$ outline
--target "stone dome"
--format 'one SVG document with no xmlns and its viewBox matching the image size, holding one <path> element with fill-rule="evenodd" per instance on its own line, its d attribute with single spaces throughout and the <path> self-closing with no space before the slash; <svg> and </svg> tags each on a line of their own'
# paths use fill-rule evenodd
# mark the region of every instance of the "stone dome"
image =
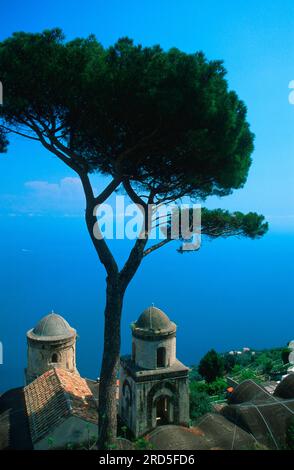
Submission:
<svg viewBox="0 0 294 470">
<path fill-rule="evenodd" d="M 168 335 L 174 333 L 176 330 L 176 326 L 163 311 L 156 307 L 152 306 L 143 311 L 136 322 L 132 326 L 133 333 L 140 336 L 161 335 Z"/>
<path fill-rule="evenodd" d="M 28 336 L 33 339 L 44 341 L 50 341 L 55 340 L 66 339 L 75 336 L 76 332 L 68 323 L 63 317 L 53 312 L 46 316 L 41 319 L 34 328 L 28 332 Z"/>
</svg>

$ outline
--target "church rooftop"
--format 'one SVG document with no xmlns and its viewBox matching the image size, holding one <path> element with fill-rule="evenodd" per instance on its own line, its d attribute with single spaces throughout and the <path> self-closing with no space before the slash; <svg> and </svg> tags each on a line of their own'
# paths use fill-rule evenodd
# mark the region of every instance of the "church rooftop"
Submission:
<svg viewBox="0 0 294 470">
<path fill-rule="evenodd" d="M 41 319 L 33 329 L 28 332 L 28 337 L 32 339 L 41 340 L 54 340 L 70 338 L 76 334 L 76 332 L 68 323 L 63 317 L 53 312 L 46 316 Z"/>
<path fill-rule="evenodd" d="M 54 368 L 46 372 L 24 388 L 24 392 L 26 411 L 28 418 L 31 435 L 33 443 L 47 435 L 59 424 L 70 416 L 76 416 L 86 421 L 94 424 L 98 423 L 98 412 L 96 403 L 92 393 L 86 381 L 78 375 L 59 368 Z"/>
<path fill-rule="evenodd" d="M 133 334 L 141 336 L 158 335 L 164 335 L 174 333 L 176 330 L 176 326 L 163 311 L 153 305 L 144 310 L 141 314 L 137 321 L 132 325 Z"/>
</svg>

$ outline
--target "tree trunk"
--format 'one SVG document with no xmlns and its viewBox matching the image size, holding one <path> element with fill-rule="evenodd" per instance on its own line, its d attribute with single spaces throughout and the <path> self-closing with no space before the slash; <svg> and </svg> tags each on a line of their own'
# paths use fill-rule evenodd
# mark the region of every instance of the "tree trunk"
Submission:
<svg viewBox="0 0 294 470">
<path fill-rule="evenodd" d="M 117 415 L 116 384 L 119 365 L 120 355 L 121 329 L 120 325 L 123 299 L 123 293 L 119 286 L 118 276 L 112 279 L 107 277 L 106 301 L 105 314 L 104 337 L 104 346 L 101 370 L 101 378 L 99 386 L 99 430 L 98 449 L 106 449 L 115 443 L 117 432 Z"/>
<path fill-rule="evenodd" d="M 143 228 L 143 233 L 146 237 L 139 237 L 136 242 L 121 272 L 119 272 L 116 262 L 104 239 L 101 234 L 97 221 L 95 207 L 103 202 L 114 190 L 118 186 L 119 181 L 114 180 L 98 198 L 94 197 L 92 188 L 87 173 L 80 172 L 79 174 L 84 190 L 87 202 L 85 216 L 88 231 L 99 258 L 100 262 L 104 265 L 107 273 L 107 280 L 104 333 L 104 345 L 99 388 L 99 398 L 98 449 L 106 449 L 112 446 L 116 441 L 117 429 L 117 414 L 116 385 L 120 356 L 121 330 L 121 317 L 123 300 L 126 289 L 141 263 L 144 251 L 148 238 L 148 213 L 145 211 L 146 220 Z"/>
</svg>

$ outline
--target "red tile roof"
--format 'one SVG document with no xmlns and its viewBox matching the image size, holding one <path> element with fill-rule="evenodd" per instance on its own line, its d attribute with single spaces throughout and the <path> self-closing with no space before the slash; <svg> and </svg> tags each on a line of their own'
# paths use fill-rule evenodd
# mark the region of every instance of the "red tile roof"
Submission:
<svg viewBox="0 0 294 470">
<path fill-rule="evenodd" d="M 77 374 L 58 368 L 54 368 L 46 372 L 24 388 L 24 394 L 32 441 L 35 442 L 49 433 L 68 416 L 76 416 L 93 423 L 98 423 L 98 410 L 93 396 L 85 380 Z"/>
</svg>

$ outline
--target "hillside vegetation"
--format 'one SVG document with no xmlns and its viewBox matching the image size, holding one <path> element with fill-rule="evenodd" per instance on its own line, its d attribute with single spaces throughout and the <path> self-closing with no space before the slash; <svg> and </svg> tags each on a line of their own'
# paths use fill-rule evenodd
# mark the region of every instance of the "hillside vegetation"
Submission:
<svg viewBox="0 0 294 470">
<path fill-rule="evenodd" d="M 245 380 L 251 379 L 261 384 L 273 380 L 280 380 L 282 375 L 286 374 L 289 366 L 288 360 L 290 351 L 287 347 L 267 349 L 256 351 L 246 348 L 241 351 L 233 351 L 220 354 L 213 350 L 209 351 L 201 360 L 198 365 L 192 366 L 190 373 L 190 416 L 193 424 L 203 415 L 208 412 L 212 411 L 214 404 L 225 402 L 227 398 L 228 388 L 233 382 L 240 383 Z"/>
</svg>

